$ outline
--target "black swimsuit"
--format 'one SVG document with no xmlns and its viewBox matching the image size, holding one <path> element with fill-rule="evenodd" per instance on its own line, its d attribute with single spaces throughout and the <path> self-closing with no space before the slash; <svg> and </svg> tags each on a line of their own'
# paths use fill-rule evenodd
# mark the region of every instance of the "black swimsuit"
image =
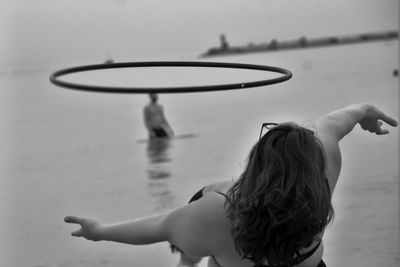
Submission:
<svg viewBox="0 0 400 267">
<path fill-rule="evenodd" d="M 164 130 L 166 129 L 160 128 L 152 128 L 151 131 L 153 132 L 155 137 L 157 138 L 168 137 L 168 133 Z"/>
<path fill-rule="evenodd" d="M 289 267 L 294 266 L 299 264 L 312 255 L 319 247 L 321 243 L 320 241 L 314 248 L 307 252 L 303 254 L 301 254 L 298 252 L 296 252 L 297 257 L 294 259 L 290 265 L 278 265 L 280 266 L 275 265 L 271 266 L 262 264 L 257 267 Z M 205 187 L 201 189 L 193 195 L 189 201 L 189 203 L 190 203 L 199 199 L 203 196 L 203 191 Z M 322 259 L 316 267 L 326 267 L 326 265 Z M 182 252 L 181 250 L 172 244 L 171 243 L 171 248 L 172 252 L 177 250 Z M 218 263 L 214 256 L 212 256 L 214 260 Z M 224 196 L 225 195 L 219 192 L 215 192 L 220 194 Z"/>
</svg>

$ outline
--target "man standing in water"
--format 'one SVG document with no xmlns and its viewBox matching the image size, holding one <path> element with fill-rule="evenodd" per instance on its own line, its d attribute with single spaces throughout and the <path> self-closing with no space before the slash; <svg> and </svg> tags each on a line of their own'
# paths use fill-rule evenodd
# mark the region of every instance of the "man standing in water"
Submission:
<svg viewBox="0 0 400 267">
<path fill-rule="evenodd" d="M 149 139 L 160 138 L 168 138 L 173 137 L 174 133 L 166 119 L 164 114 L 163 107 L 158 102 L 158 95 L 153 93 L 149 95 L 151 102 L 145 106 L 144 111 L 144 119 L 145 125 L 149 133 Z"/>
</svg>

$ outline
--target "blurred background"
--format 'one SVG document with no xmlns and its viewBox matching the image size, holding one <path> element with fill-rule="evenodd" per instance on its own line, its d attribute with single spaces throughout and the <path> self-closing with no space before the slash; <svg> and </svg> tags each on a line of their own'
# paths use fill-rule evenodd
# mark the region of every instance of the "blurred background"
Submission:
<svg viewBox="0 0 400 267">
<path fill-rule="evenodd" d="M 65 215 L 78 215 L 92 217 L 110 223 L 165 211 L 184 205 L 193 193 L 206 184 L 237 178 L 243 168 L 250 148 L 257 140 L 261 123 L 267 121 L 293 121 L 306 124 L 325 113 L 349 104 L 367 102 L 374 104 L 393 116 L 398 116 L 398 76 L 394 75 L 399 64 L 398 39 L 348 45 L 204 58 L 198 56 L 212 47 L 218 46 L 223 33 L 230 45 L 243 45 L 304 37 L 312 38 L 398 30 L 398 0 L 317 1 L 313 0 L 250 1 L 224 0 L 199 2 L 178 0 L 167 1 L 107 0 L 94 1 L 38 0 L 3 0 L 0 4 L 0 97 L 1 101 L 0 124 L 0 209 L 0 265 L 28 267 L 74 266 L 176 266 L 179 257 L 170 253 L 168 245 L 163 243 L 138 247 L 103 242 L 95 243 L 69 237 L 73 227 L 62 222 Z M 334 222 L 326 231 L 324 260 L 328 266 L 354 266 L 358 267 L 398 266 L 398 129 L 391 129 L 391 135 L 378 137 L 364 132 L 357 126 L 352 134 L 342 140 L 343 168 L 333 199 L 336 216 Z M 184 137 L 156 143 L 146 141 L 147 134 L 142 117 L 143 107 L 149 102 L 148 95 L 119 95 L 90 93 L 66 90 L 50 84 L 48 77 L 57 69 L 86 64 L 97 64 L 111 59 L 116 62 L 155 60 L 202 60 L 260 64 L 284 67 L 293 72 L 293 78 L 285 83 L 246 90 L 188 94 L 161 94 L 159 100 L 175 133 Z M 215 72 L 211 69 L 205 74 L 193 69 L 181 75 L 166 77 L 160 69 L 141 77 L 157 84 L 199 83 L 204 84 L 257 79 L 265 75 L 245 72 Z M 105 84 L 131 83 L 135 69 L 125 73 L 117 72 L 106 78 L 102 75 L 88 77 L 89 83 Z"/>
</svg>

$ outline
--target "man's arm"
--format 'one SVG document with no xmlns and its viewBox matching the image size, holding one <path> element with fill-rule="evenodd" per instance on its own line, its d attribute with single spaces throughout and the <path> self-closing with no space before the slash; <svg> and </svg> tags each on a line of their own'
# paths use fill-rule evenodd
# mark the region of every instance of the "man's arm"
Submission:
<svg viewBox="0 0 400 267">
<path fill-rule="evenodd" d="M 150 126 L 150 114 L 148 109 L 147 106 L 146 106 L 143 111 L 143 115 L 144 121 L 146 127 L 150 132 L 151 127 Z"/>
<path fill-rule="evenodd" d="M 361 128 L 372 133 L 379 135 L 387 134 L 388 130 L 382 128 L 382 120 L 393 127 L 397 126 L 397 121 L 388 116 L 374 106 L 366 104 L 355 104 L 329 113 L 317 119 L 315 125 L 317 129 L 317 134 L 326 152 L 327 169 L 326 173 L 332 194 L 336 185 L 341 167 L 341 155 L 339 145 L 339 141 L 345 136 L 350 133 L 357 124 L 360 124 Z"/>
<path fill-rule="evenodd" d="M 143 111 L 144 122 L 147 130 L 148 130 L 149 136 L 151 138 L 155 137 L 154 136 L 154 133 L 151 126 L 151 116 L 150 111 L 148 106 L 146 106 Z"/>
<path fill-rule="evenodd" d="M 160 114 L 162 118 L 163 123 L 164 127 L 165 125 L 168 131 L 170 136 L 173 136 L 174 134 L 174 133 L 170 125 L 167 120 L 165 115 L 163 106 L 160 105 Z"/>
</svg>

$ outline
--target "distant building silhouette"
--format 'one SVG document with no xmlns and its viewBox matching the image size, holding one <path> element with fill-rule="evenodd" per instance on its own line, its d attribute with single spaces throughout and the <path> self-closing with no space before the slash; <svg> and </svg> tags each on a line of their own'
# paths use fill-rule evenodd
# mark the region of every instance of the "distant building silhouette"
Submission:
<svg viewBox="0 0 400 267">
<path fill-rule="evenodd" d="M 227 50 L 229 47 L 229 43 L 228 43 L 224 34 L 221 34 L 220 37 L 220 49 L 223 50 Z"/>
<path fill-rule="evenodd" d="M 308 42 L 307 38 L 304 36 L 302 36 L 299 40 L 300 47 L 301 46 L 307 46 Z"/>
<path fill-rule="evenodd" d="M 105 60 L 104 64 L 113 64 L 114 62 L 114 60 L 110 58 L 110 59 Z"/>
<path fill-rule="evenodd" d="M 260 52 L 264 52 L 280 50 L 295 49 L 300 49 L 316 47 L 351 44 L 364 42 L 379 41 L 398 39 L 399 35 L 398 31 L 387 31 L 385 32 L 365 33 L 341 36 L 331 36 L 316 38 L 308 38 L 304 36 L 293 40 L 279 40 L 273 39 L 268 43 L 263 43 L 257 44 L 250 42 L 246 45 L 231 47 L 227 41 L 224 34 L 220 34 L 220 46 L 208 49 L 208 51 L 201 55 L 202 57 L 237 54 Z"/>
</svg>

